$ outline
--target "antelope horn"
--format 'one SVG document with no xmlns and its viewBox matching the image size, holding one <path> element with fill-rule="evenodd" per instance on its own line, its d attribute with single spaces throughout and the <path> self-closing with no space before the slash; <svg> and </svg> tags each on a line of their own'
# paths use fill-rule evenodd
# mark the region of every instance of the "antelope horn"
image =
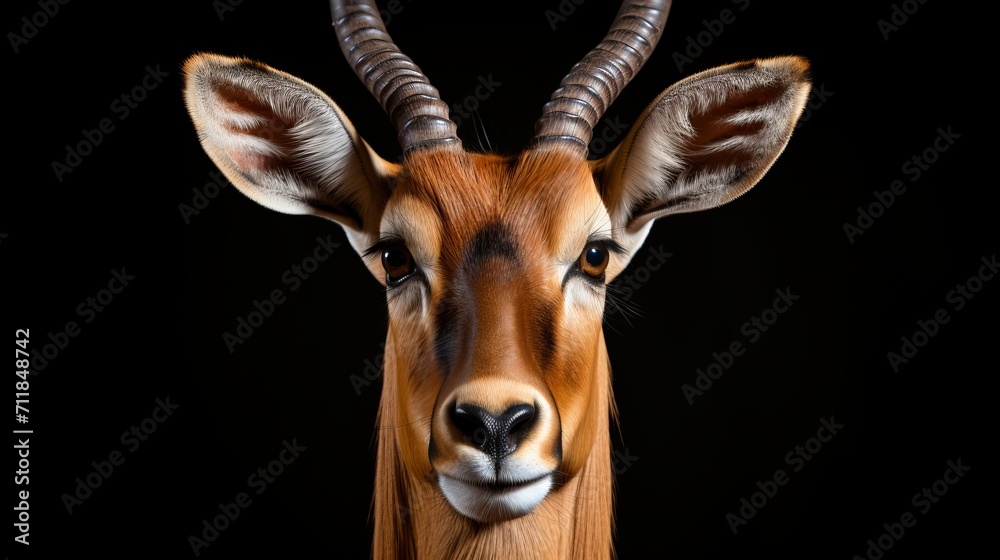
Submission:
<svg viewBox="0 0 1000 560">
<path fill-rule="evenodd" d="M 649 0 L 644 3 L 625 1 L 620 9 L 610 30 L 598 45 L 570 70 L 543 108 L 543 114 L 536 123 L 535 136 L 532 142 L 535 147 L 544 144 L 567 144 L 580 148 L 585 156 L 596 125 L 606 110 L 651 55 L 662 33 L 672 0 Z"/>
<path fill-rule="evenodd" d="M 363 0 L 331 0 L 330 4 L 334 27 L 344 56 L 365 85 L 380 103 L 396 127 L 399 141 L 405 153 L 418 149 L 432 148 L 443 149 L 461 149 L 462 144 L 457 135 L 457 125 L 449 119 L 449 108 L 440 98 L 438 90 L 431 86 L 428 79 L 410 58 L 403 54 L 388 34 L 375 3 Z"/>
</svg>

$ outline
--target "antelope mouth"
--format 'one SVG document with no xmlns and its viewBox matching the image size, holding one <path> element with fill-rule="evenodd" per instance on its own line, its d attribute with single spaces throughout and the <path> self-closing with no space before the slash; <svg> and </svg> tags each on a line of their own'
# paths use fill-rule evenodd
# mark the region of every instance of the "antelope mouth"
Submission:
<svg viewBox="0 0 1000 560">
<path fill-rule="evenodd" d="M 527 514 L 537 507 L 552 488 L 553 482 L 553 473 L 549 473 L 530 479 L 511 481 L 473 481 L 440 474 L 438 481 L 439 486 L 446 499 L 459 513 L 478 522 L 493 523 L 513 519 Z"/>
</svg>

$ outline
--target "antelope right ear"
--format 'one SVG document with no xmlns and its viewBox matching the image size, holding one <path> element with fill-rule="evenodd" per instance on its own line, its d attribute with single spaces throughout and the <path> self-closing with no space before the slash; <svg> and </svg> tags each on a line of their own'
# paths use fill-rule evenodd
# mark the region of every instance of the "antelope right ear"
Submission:
<svg viewBox="0 0 1000 560">
<path fill-rule="evenodd" d="M 353 247 L 361 254 L 378 239 L 380 219 L 401 166 L 382 159 L 361 139 L 348 119 L 330 98 L 310 84 L 260 63 L 210 54 L 199 54 L 185 62 L 185 102 L 203 147 L 217 166 L 241 192 L 267 208 L 289 214 L 310 214 L 332 219 L 343 226 Z M 378 279 L 382 270 L 372 270 Z"/>
<path fill-rule="evenodd" d="M 783 150 L 805 105 L 810 87 L 808 63 L 802 58 L 789 56 L 731 64 L 690 76 L 667 89 L 640 116 L 623 142 L 611 154 L 594 163 L 595 179 L 610 213 L 617 240 L 632 253 L 641 245 L 654 219 L 671 214 L 698 211 L 720 206 L 743 194 L 759 181 Z"/>
</svg>

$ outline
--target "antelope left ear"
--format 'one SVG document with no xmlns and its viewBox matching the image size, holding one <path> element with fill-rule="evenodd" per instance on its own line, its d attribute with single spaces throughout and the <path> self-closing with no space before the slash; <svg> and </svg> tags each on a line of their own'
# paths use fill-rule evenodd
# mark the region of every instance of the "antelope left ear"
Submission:
<svg viewBox="0 0 1000 560">
<path fill-rule="evenodd" d="M 758 182 L 783 150 L 804 107 L 810 87 L 808 62 L 801 57 L 780 57 L 737 63 L 712 69 L 686 78 L 664 91 L 647 107 L 618 148 L 594 165 L 595 179 L 611 217 L 614 231 L 620 232 L 622 239 L 615 239 L 632 253 L 641 245 L 654 219 L 670 214 L 699 211 L 719 206 L 741 195 Z"/>
</svg>

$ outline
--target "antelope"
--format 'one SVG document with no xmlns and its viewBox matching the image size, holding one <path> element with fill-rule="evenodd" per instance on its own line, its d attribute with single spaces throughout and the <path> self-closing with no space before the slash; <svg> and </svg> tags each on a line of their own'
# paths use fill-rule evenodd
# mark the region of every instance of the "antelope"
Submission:
<svg viewBox="0 0 1000 560">
<path fill-rule="evenodd" d="M 266 208 L 287 214 L 319 216 L 336 222 L 386 293 L 388 317 L 380 403 L 373 513 L 373 558 L 609 558 L 613 556 L 613 478 L 610 431 L 616 416 L 603 324 L 607 285 L 625 268 L 659 217 L 719 207 L 755 186 L 785 148 L 810 90 L 808 61 L 795 55 L 758 59 L 717 67 L 682 79 L 654 98 L 614 150 L 598 160 L 586 157 L 594 128 L 622 89 L 649 58 L 665 27 L 670 0 L 624 1 L 605 39 L 569 71 L 540 113 L 531 143 L 518 155 L 466 151 L 445 103 L 420 69 L 392 41 L 372 0 L 331 1 L 334 29 L 345 58 L 394 123 L 403 154 L 401 162 L 387 161 L 373 150 L 331 98 L 308 83 L 256 61 L 201 52 L 185 62 L 185 102 L 204 151 L 240 191 Z"/>
</svg>

